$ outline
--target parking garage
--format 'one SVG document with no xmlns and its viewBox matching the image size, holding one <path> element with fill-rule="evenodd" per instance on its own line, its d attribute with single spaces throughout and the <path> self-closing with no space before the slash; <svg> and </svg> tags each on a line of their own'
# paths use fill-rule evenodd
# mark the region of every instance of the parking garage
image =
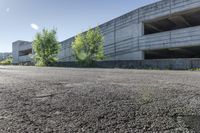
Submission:
<svg viewBox="0 0 200 133">
<path fill-rule="evenodd" d="M 104 44 L 105 48 L 106 61 L 125 61 L 129 60 L 138 61 L 142 61 L 146 59 L 168 59 L 191 58 L 200 58 L 200 0 L 161 0 L 161 1 L 139 8 L 110 21 L 100 25 L 99 27 L 103 35 L 105 40 Z M 22 41 L 17 41 L 13 43 L 13 62 L 17 64 L 17 63 L 31 61 L 33 59 L 26 56 L 32 53 L 32 42 Z M 73 37 L 59 43 L 63 44 L 62 45 L 61 50 L 58 56 L 59 61 L 63 62 L 67 62 L 76 61 L 73 57 L 73 51 L 71 47 L 74 37 Z"/>
<path fill-rule="evenodd" d="M 181 29 L 193 27 L 198 26 L 200 26 L 200 8 L 196 9 L 194 9 L 174 14 L 164 17 L 154 20 L 146 22 L 144 22 L 144 35 L 146 36 L 169 31 L 173 31 Z M 178 47 L 166 48 L 150 50 L 146 50 L 144 51 L 144 55 L 145 59 L 166 59 L 185 58 L 200 58 L 200 46 L 194 46 L 190 45 L 192 46 L 182 47 Z M 197 38 L 200 38 L 200 36 L 197 36 Z M 171 38 L 172 37 L 168 38 L 171 39 Z"/>
<path fill-rule="evenodd" d="M 198 8 L 199 9 L 195 9 L 179 13 L 173 15 L 169 15 L 165 17 L 164 17 L 154 20 L 146 22 L 144 22 L 144 35 L 146 35 L 158 33 L 162 32 L 175 30 L 179 29 L 192 27 L 200 25 L 200 9 Z"/>
</svg>

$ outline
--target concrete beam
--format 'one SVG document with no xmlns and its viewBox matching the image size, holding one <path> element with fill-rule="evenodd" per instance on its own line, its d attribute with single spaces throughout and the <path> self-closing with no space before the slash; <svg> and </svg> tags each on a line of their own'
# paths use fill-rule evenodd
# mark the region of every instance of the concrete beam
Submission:
<svg viewBox="0 0 200 133">
<path fill-rule="evenodd" d="M 168 49 L 171 51 L 175 51 L 175 50 L 181 53 L 191 55 L 195 55 L 195 53 L 190 51 L 190 50 L 185 49 L 181 48 L 175 48 L 173 49 Z"/>
<path fill-rule="evenodd" d="M 154 26 L 151 24 L 145 24 L 146 26 L 155 30 L 159 32 L 160 32 L 164 31 L 158 28 L 159 27 Z"/>
<path fill-rule="evenodd" d="M 180 16 L 180 18 L 187 26 L 191 26 L 191 24 L 182 16 Z"/>
<path fill-rule="evenodd" d="M 189 22 L 182 16 L 176 16 L 172 17 L 169 17 L 169 20 L 176 24 L 178 26 L 186 26 L 190 27 L 191 26 Z"/>
</svg>

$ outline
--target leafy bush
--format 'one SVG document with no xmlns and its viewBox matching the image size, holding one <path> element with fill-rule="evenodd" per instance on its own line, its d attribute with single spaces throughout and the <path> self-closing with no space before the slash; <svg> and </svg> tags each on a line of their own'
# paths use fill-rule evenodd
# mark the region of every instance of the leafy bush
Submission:
<svg viewBox="0 0 200 133">
<path fill-rule="evenodd" d="M 83 34 L 78 34 L 80 35 L 76 36 L 75 40 L 72 44 L 72 48 L 74 53 L 74 55 L 76 59 L 81 65 L 86 66 L 93 66 L 97 60 L 98 61 L 103 60 L 104 58 L 103 41 L 104 41 L 103 36 L 100 31 L 99 28 L 95 28 L 97 29 L 90 29 L 87 33 Z"/>
<path fill-rule="evenodd" d="M 200 71 L 200 68 L 191 68 L 193 69 L 189 69 L 192 71 Z"/>
<path fill-rule="evenodd" d="M 0 61 L 0 65 L 11 65 L 12 63 L 12 57 L 8 57 L 7 59 Z"/>
<path fill-rule="evenodd" d="M 42 29 L 44 30 L 40 33 L 37 33 L 33 42 L 33 48 L 35 53 L 34 57 L 37 66 L 48 66 L 56 62 L 57 60 L 57 55 L 60 49 L 60 45 L 58 41 L 57 42 L 56 31 L 54 30 L 50 30 Z"/>
</svg>

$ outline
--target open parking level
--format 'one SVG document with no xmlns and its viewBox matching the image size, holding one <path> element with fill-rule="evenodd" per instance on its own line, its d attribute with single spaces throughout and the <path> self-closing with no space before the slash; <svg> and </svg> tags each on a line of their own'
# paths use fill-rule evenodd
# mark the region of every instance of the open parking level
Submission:
<svg viewBox="0 0 200 133">
<path fill-rule="evenodd" d="M 97 132 L 154 132 L 200 132 L 200 72 L 182 71 L 125 70 L 121 69 L 84 69 L 62 68 L 44 68 L 28 67 L 0 66 L 0 133 L 19 132 L 19 133 L 30 132 L 57 132 L 61 133 L 80 132 L 92 133 Z"/>
</svg>

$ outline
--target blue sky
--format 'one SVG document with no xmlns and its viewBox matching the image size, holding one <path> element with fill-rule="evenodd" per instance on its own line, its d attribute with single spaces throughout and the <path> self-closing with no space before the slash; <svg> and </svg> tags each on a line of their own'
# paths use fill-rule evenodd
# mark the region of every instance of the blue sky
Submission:
<svg viewBox="0 0 200 133">
<path fill-rule="evenodd" d="M 58 33 L 57 35 L 59 41 L 62 41 L 90 28 L 88 27 L 93 27 L 103 23 L 128 12 L 145 5 L 159 1 L 160 0 L 0 0 L 0 52 L 12 52 L 12 42 L 17 40 L 21 40 L 32 41 L 34 37 L 35 33 L 39 32 L 44 28 L 51 28 L 55 27 Z"/>
</svg>

